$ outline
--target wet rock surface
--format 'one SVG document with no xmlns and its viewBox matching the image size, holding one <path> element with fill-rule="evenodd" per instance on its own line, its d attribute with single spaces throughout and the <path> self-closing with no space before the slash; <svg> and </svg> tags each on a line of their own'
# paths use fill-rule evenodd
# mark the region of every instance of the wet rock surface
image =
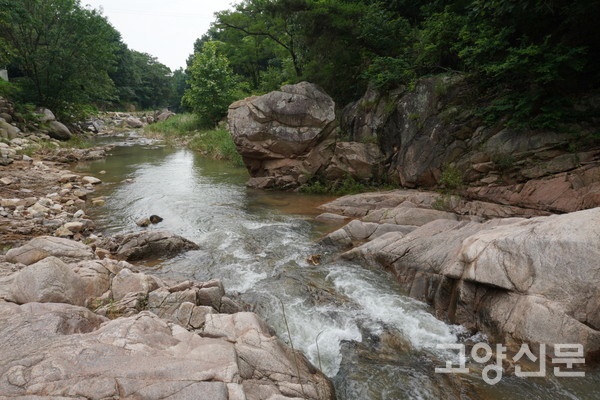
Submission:
<svg viewBox="0 0 600 400">
<path fill-rule="evenodd" d="M 342 197 L 321 207 L 327 211 L 358 218 L 322 239 L 324 243 L 351 250 L 343 253 L 342 257 L 391 271 L 411 296 L 432 304 L 438 317 L 453 323 L 459 323 L 472 330 L 486 332 L 492 339 L 508 343 L 582 343 L 587 357 L 594 358 L 600 351 L 600 326 L 596 312 L 600 304 L 600 293 L 596 284 L 600 274 L 598 239 L 600 235 L 600 207 L 566 214 L 533 217 L 517 207 L 501 208 L 494 204 L 462 202 L 447 211 L 432 210 L 440 194 L 411 191 L 394 191 Z M 490 215 L 506 217 L 489 219 Z M 462 215 L 459 210 L 471 210 Z"/>
</svg>

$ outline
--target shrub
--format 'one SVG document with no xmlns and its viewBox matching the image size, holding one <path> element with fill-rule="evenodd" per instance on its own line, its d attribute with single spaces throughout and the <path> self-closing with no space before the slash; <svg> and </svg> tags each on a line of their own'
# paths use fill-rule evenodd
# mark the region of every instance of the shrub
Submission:
<svg viewBox="0 0 600 400">
<path fill-rule="evenodd" d="M 445 189 L 449 190 L 453 190 L 460 189 L 463 185 L 463 176 L 462 172 L 452 165 L 447 164 L 443 167 L 439 182 Z"/>
</svg>

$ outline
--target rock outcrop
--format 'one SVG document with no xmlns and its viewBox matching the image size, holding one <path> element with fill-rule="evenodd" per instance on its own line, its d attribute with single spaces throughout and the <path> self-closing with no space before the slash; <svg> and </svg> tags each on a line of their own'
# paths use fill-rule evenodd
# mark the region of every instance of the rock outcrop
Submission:
<svg viewBox="0 0 600 400">
<path fill-rule="evenodd" d="M 298 398 L 319 400 L 336 398 L 331 383 L 301 355 L 283 344 L 256 314 L 242 311 L 242 306 L 226 296 L 221 281 L 198 282 L 194 281 L 168 282 L 140 271 L 137 267 L 124 261 L 90 259 L 89 252 L 67 251 L 68 261 L 52 256 L 65 253 L 64 249 L 79 248 L 82 244 L 58 240 L 56 249 L 47 249 L 52 243 L 44 239 L 47 256 L 31 265 L 0 263 L 0 337 L 5 345 L 0 355 L 0 393 L 7 397 L 132 398 L 157 399 L 171 398 L 236 399 Z M 41 247 L 32 241 L 23 247 L 36 248 Z"/>
<path fill-rule="evenodd" d="M 600 306 L 600 291 L 596 284 L 600 276 L 598 240 L 600 236 L 600 208 L 559 215 L 542 216 L 530 218 L 498 218 L 487 220 L 480 215 L 459 214 L 430 209 L 439 195 L 413 191 L 395 191 L 386 193 L 360 195 L 343 197 L 322 208 L 327 211 L 358 217 L 343 228 L 328 235 L 323 242 L 343 247 L 357 246 L 341 256 L 391 271 L 410 295 L 433 305 L 437 316 L 453 323 L 459 323 L 474 331 L 479 330 L 504 343 L 524 342 L 553 344 L 560 343 L 581 343 L 588 357 L 596 357 L 600 352 L 600 322 L 597 311 Z M 458 207 L 485 212 L 479 201 L 477 207 L 462 205 Z M 491 205 L 494 211 L 498 205 Z"/>
<path fill-rule="evenodd" d="M 340 116 L 340 127 L 336 128 L 335 106 L 332 100 L 316 86 L 305 82 L 286 86 L 278 91 L 231 104 L 228 116 L 230 131 L 251 175 L 249 186 L 262 187 L 294 188 L 315 177 L 329 182 L 348 178 L 366 182 L 384 179 L 407 188 L 447 187 L 471 199 L 551 212 L 570 212 L 600 205 L 600 148 L 587 145 L 580 151 L 572 136 L 565 133 L 508 128 L 501 125 L 487 126 L 475 112 L 469 98 L 473 89 L 462 75 L 445 75 L 423 79 L 411 90 L 404 88 L 382 94 L 370 88 L 360 100 L 345 107 Z M 572 128 L 584 135 L 593 133 L 593 127 L 579 126 Z"/>
<path fill-rule="evenodd" d="M 326 179 L 330 181 L 341 180 L 350 177 L 358 181 L 369 181 L 376 177 L 380 177 L 383 171 L 382 167 L 383 155 L 377 144 L 371 143 L 347 142 L 341 142 L 337 141 L 334 153 L 321 175 Z"/>
<path fill-rule="evenodd" d="M 371 89 L 358 101 L 347 106 L 341 114 L 341 132 L 355 141 L 376 141 L 385 155 L 382 167 L 388 179 L 408 188 L 430 188 L 451 184 L 469 198 L 553 212 L 568 212 L 600 206 L 600 147 L 587 145 L 581 151 L 572 135 L 558 132 L 507 128 L 500 124 L 489 126 L 477 116 L 469 99 L 472 89 L 462 75 L 448 75 L 421 79 L 413 90 L 403 88 L 383 94 Z M 573 130 L 584 136 L 593 131 L 595 127 L 573 126 Z M 454 176 L 454 182 L 448 182 L 447 176 Z"/>
</svg>

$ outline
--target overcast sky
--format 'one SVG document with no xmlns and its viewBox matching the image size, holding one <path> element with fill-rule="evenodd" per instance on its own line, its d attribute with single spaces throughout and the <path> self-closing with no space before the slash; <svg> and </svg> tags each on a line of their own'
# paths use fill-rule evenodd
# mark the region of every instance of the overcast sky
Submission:
<svg viewBox="0 0 600 400">
<path fill-rule="evenodd" d="M 214 12 L 229 9 L 238 0 L 81 0 L 82 7 L 87 5 L 95 9 L 103 8 L 103 14 L 116 29 L 121 33 L 123 40 L 130 49 L 151 54 L 172 70 L 185 66 L 186 59 L 193 51 L 194 41 L 205 33 L 214 19 Z"/>
</svg>

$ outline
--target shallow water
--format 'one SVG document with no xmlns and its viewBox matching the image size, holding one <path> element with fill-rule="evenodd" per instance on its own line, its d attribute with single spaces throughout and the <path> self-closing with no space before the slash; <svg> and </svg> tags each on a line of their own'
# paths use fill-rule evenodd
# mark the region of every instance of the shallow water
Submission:
<svg viewBox="0 0 600 400">
<path fill-rule="evenodd" d="M 230 294 L 255 305 L 255 310 L 274 327 L 279 337 L 305 353 L 310 360 L 334 380 L 339 399 L 433 399 L 437 398 L 526 399 L 600 399 L 600 379 L 597 371 L 588 371 L 586 378 L 528 378 L 505 377 L 495 386 L 487 385 L 476 372 L 458 375 L 434 373 L 452 354 L 436 348 L 439 343 L 454 343 L 465 338 L 460 327 L 450 326 L 434 318 L 427 305 L 403 295 L 401 290 L 386 273 L 366 269 L 359 265 L 340 261 L 327 249 L 315 244 L 315 239 L 337 226 L 314 222 L 313 217 L 320 213 L 315 207 L 331 199 L 326 197 L 250 190 L 245 187 L 247 172 L 221 162 L 204 159 L 187 150 L 177 150 L 150 143 L 123 140 L 107 159 L 78 165 L 79 170 L 102 178 L 104 183 L 94 195 L 107 197 L 106 205 L 88 210 L 102 231 L 108 234 L 139 230 L 134 221 L 155 213 L 165 219 L 162 223 L 148 229 L 167 229 L 198 243 L 201 248 L 170 260 L 153 262 L 147 267 L 157 276 L 203 280 L 219 277 Z M 312 254 L 323 254 L 323 263 L 313 267 L 305 259 Z"/>
</svg>

